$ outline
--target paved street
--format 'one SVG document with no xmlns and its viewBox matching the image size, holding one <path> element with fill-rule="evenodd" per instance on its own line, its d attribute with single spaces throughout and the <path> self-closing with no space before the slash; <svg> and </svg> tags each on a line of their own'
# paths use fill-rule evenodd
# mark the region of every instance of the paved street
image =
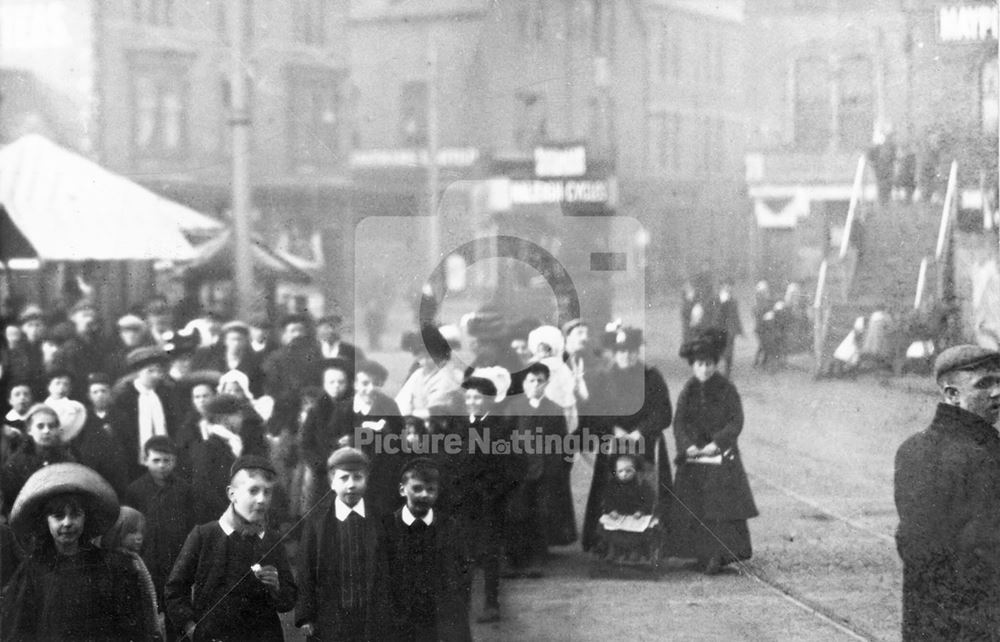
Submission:
<svg viewBox="0 0 1000 642">
<path fill-rule="evenodd" d="M 892 495 L 893 452 L 902 439 L 928 419 L 935 401 L 928 381 L 917 376 L 886 382 L 871 374 L 852 381 L 813 381 L 803 369 L 793 367 L 776 374 L 760 374 L 745 365 L 751 357 L 746 350 L 734 376 L 745 403 L 746 423 L 741 445 L 761 516 L 750 523 L 756 554 L 741 573 L 710 577 L 673 565 L 658 581 L 590 579 L 589 563 L 576 546 L 559 552 L 546 579 L 513 581 L 503 585 L 504 623 L 476 627 L 477 640 L 609 639 L 628 631 L 638 639 L 706 640 L 801 640 L 898 639 L 901 570 L 892 539 L 896 521 Z M 578 462 L 573 473 L 578 513 L 581 517 L 591 468 L 584 462 Z M 661 362 L 674 397 L 687 373 L 679 363 Z M 667 434 L 673 452 L 673 434 Z"/>
<path fill-rule="evenodd" d="M 893 542 L 896 518 L 892 495 L 893 456 L 900 441 L 928 422 L 937 399 L 927 376 L 911 375 L 897 379 L 866 373 L 853 380 L 812 380 L 806 356 L 793 357 L 787 369 L 772 374 L 751 369 L 753 339 L 737 344 L 739 355 L 733 378 L 743 398 L 746 423 L 740 444 L 761 517 L 750 521 L 755 557 L 737 571 L 709 578 L 672 559 L 660 577 L 592 578 L 593 566 L 577 545 L 555 550 L 543 580 L 505 580 L 502 585 L 503 622 L 472 627 L 476 640 L 603 640 L 616 638 L 686 640 L 895 640 L 899 639 L 901 568 Z M 664 372 L 674 401 L 689 371 L 677 357 L 674 326 L 648 326 L 650 360 Z M 581 521 L 592 469 L 587 461 L 578 459 L 573 472 L 574 498 Z M 406 354 L 376 354 L 394 373 L 406 367 Z M 660 310 L 649 318 L 671 320 L 677 317 L 671 310 Z M 672 431 L 666 431 L 671 458 L 675 451 Z M 388 393 L 398 385 L 390 378 Z"/>
</svg>

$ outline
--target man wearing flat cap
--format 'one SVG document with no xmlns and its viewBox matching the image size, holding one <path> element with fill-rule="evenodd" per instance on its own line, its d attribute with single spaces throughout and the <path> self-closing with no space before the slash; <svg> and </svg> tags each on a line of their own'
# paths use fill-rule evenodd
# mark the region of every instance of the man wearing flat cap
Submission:
<svg viewBox="0 0 1000 642">
<path fill-rule="evenodd" d="M 897 450 L 895 461 L 895 500 L 900 519 L 896 535 L 897 548 L 903 562 L 903 640 L 997 640 L 1000 633 L 1000 438 L 996 426 L 1000 409 L 1000 353 L 973 345 L 959 345 L 943 351 L 936 360 L 934 373 L 943 398 L 929 427 L 907 439 Z"/>
<path fill-rule="evenodd" d="M 69 319 L 73 326 L 75 332 L 57 351 L 53 357 L 52 369 L 64 369 L 71 373 L 76 382 L 84 381 L 91 372 L 101 372 L 107 368 L 111 348 L 101 335 L 95 306 L 88 301 L 84 300 L 75 304 L 69 312 Z M 71 398 L 81 402 L 86 400 L 85 390 L 80 386 L 71 392 Z"/>
</svg>

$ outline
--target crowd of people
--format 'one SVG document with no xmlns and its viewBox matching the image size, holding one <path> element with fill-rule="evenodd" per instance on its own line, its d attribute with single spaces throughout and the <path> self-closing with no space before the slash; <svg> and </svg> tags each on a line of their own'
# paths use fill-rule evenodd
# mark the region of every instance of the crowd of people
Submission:
<svg viewBox="0 0 1000 642">
<path fill-rule="evenodd" d="M 558 328 L 535 320 L 507 320 L 495 309 L 478 310 L 454 327 L 425 323 L 401 341 L 413 360 L 394 399 L 382 390 L 391 372 L 341 337 L 341 318 L 289 314 L 276 325 L 203 316 L 177 329 L 163 301 L 154 300 L 140 313 L 118 318 L 115 337 L 104 336 L 94 304 L 81 300 L 60 320 L 31 305 L 5 324 L 1 367 L 7 410 L 3 423 L 0 487 L 7 524 L 1 527 L 2 639 L 67 638 L 241 640 L 283 638 L 277 614 L 294 610 L 294 621 L 311 639 L 469 640 L 470 614 L 482 623 L 501 620 L 500 579 L 541 577 L 551 548 L 576 543 L 608 563 L 636 562 L 653 547 L 659 554 L 690 559 L 709 575 L 752 555 L 747 520 L 757 515 L 737 444 L 744 420 L 739 394 L 726 377 L 739 325 L 687 327 L 680 355 L 693 372 L 673 406 L 663 375 L 642 361 L 643 333 L 618 321 L 596 329 L 578 318 Z M 582 532 L 578 532 L 570 485 L 571 467 L 582 460 L 594 466 Z M 475 569 L 483 571 L 482 608 L 470 604 Z M 673 424 L 676 445 L 673 467 L 663 432 Z M 719 305 L 739 319 L 734 300 L 722 290 Z M 472 356 L 467 365 L 457 355 L 464 347 Z"/>
</svg>

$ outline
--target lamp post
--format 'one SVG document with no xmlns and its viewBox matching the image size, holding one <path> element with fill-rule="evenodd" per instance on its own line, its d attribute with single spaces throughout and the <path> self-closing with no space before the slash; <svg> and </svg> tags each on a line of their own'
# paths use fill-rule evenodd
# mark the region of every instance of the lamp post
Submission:
<svg viewBox="0 0 1000 642">
<path fill-rule="evenodd" d="M 254 294 L 250 231 L 251 193 L 249 171 L 249 150 L 250 118 L 247 107 L 247 75 L 245 69 L 246 48 L 245 31 L 247 5 L 245 0 L 234 0 L 229 3 L 229 21 L 228 28 L 231 40 L 230 105 L 230 120 L 232 147 L 232 213 L 234 240 L 234 267 L 233 276 L 235 284 L 237 318 L 247 319 L 251 316 Z"/>
</svg>

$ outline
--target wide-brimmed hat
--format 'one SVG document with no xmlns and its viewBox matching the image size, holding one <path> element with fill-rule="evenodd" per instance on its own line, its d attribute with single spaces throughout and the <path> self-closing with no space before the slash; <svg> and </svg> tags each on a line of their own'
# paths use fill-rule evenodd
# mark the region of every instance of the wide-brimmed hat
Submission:
<svg viewBox="0 0 1000 642">
<path fill-rule="evenodd" d="M 528 335 L 527 342 L 529 351 L 536 354 L 541 343 L 547 345 L 550 349 L 553 355 L 560 355 L 564 347 L 564 337 L 561 331 L 557 327 L 549 325 L 543 325 L 532 330 Z"/>
<path fill-rule="evenodd" d="M 716 328 L 705 328 L 694 331 L 689 339 L 682 346 L 679 352 L 680 357 L 691 362 L 703 359 L 713 361 L 718 361 L 726 348 L 727 342 L 727 334 L 725 330 Z"/>
<path fill-rule="evenodd" d="M 156 363 L 164 365 L 169 361 L 169 356 L 164 350 L 156 346 L 142 346 L 129 352 L 126 359 L 127 368 L 129 372 L 135 372 L 149 365 Z"/>
<path fill-rule="evenodd" d="M 117 520 L 120 509 L 119 501 L 112 487 L 97 473 L 88 467 L 75 463 L 57 463 L 43 467 L 30 476 L 15 500 L 10 515 L 10 526 L 20 534 L 29 535 L 42 529 L 41 514 L 47 500 L 60 495 L 73 494 L 80 496 L 85 512 L 83 539 L 90 539 L 107 531 Z"/>
</svg>

